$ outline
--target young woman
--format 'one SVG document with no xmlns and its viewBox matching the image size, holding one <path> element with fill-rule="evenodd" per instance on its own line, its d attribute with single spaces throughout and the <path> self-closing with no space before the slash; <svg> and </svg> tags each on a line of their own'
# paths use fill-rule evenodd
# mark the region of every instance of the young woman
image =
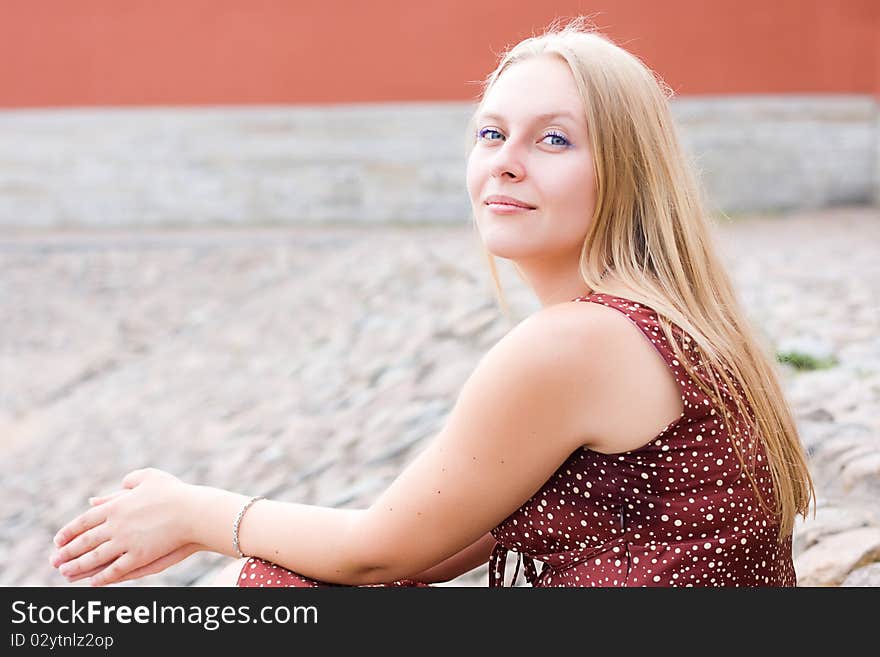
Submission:
<svg viewBox="0 0 880 657">
<path fill-rule="evenodd" d="M 368 509 L 339 509 L 262 499 L 183 482 L 168 473 L 148 468 L 127 474 L 120 491 L 92 500 L 92 507 L 60 529 L 52 561 L 70 581 L 90 576 L 92 585 L 106 585 L 158 572 L 202 549 L 238 557 L 216 582 L 251 586 L 370 585 L 402 586 L 449 580 L 490 560 L 490 586 L 503 585 L 507 551 L 518 552 L 528 581 L 537 586 L 795 586 L 790 540 L 795 516 L 806 515 L 814 490 L 797 432 L 771 362 L 754 337 L 713 247 L 698 185 L 677 140 L 664 85 L 636 58 L 576 20 L 514 45 L 487 79 L 469 130 L 467 182 L 475 223 L 502 303 L 494 256 L 511 260 L 542 306 L 487 352 L 463 387 L 444 428 Z"/>
</svg>

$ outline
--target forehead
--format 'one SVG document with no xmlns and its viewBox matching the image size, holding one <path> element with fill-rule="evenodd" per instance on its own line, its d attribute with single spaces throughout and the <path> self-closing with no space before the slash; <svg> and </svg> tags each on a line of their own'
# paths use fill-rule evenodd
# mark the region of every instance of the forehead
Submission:
<svg viewBox="0 0 880 657">
<path fill-rule="evenodd" d="M 506 69 L 486 93 L 477 116 L 478 120 L 536 121 L 561 119 L 580 126 L 584 125 L 583 108 L 574 79 L 567 63 L 556 56 L 541 56 L 519 62 Z"/>
</svg>

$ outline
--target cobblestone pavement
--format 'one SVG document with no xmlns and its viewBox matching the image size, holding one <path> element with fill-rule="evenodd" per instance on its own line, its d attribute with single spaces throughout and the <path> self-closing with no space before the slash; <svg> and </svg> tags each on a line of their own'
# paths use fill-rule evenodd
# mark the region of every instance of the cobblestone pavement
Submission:
<svg viewBox="0 0 880 657">
<path fill-rule="evenodd" d="M 122 231 L 6 231 L 0 238 L 2 321 L 0 325 L 0 549 L 0 585 L 69 585 L 47 562 L 55 530 L 86 507 L 89 495 L 116 490 L 124 473 L 147 465 L 167 470 L 187 481 L 290 501 L 354 508 L 367 506 L 441 426 L 460 388 L 480 357 L 513 325 L 495 307 L 489 275 L 470 225 L 422 227 L 386 226 Z M 807 372 L 779 365 L 820 488 L 818 517 L 798 524 L 795 548 L 801 584 L 880 584 L 880 357 L 880 217 L 876 208 L 863 207 L 768 217 L 744 217 L 719 223 L 716 240 L 749 315 L 773 350 L 786 346 L 837 357 L 835 368 Z M 228 558 L 201 552 L 163 572 L 125 585 L 187 585 L 205 583 Z M 505 262 L 499 262 L 516 322 L 537 308 L 536 302 Z M 485 565 L 445 585 L 486 586 Z"/>
</svg>

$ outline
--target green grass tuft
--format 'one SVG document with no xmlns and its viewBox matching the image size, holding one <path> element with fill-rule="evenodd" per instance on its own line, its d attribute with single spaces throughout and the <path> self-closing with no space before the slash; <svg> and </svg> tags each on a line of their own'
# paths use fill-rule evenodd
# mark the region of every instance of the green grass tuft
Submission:
<svg viewBox="0 0 880 657">
<path fill-rule="evenodd" d="M 781 352 L 777 354 L 777 360 L 783 363 L 787 363 L 799 370 L 812 370 L 827 369 L 835 366 L 839 363 L 836 358 L 832 357 L 821 359 L 796 351 L 790 351 L 788 352 Z"/>
</svg>

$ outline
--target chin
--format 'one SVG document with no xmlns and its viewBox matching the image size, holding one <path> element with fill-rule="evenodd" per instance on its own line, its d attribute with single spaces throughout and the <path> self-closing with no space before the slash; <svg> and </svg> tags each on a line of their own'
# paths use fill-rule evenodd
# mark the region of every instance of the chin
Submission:
<svg viewBox="0 0 880 657">
<path fill-rule="evenodd" d="M 483 246 L 492 254 L 498 257 L 513 260 L 535 256 L 543 247 L 540 243 L 543 239 L 541 224 L 533 221 L 525 222 L 521 216 L 512 215 L 506 216 L 497 216 L 490 212 L 477 216 L 477 226 Z"/>
<path fill-rule="evenodd" d="M 523 244 L 521 240 L 515 239 L 511 236 L 497 235 L 490 234 L 482 238 L 483 245 L 489 253 L 497 257 L 514 261 L 527 258 L 535 255 L 534 244 Z"/>
</svg>

